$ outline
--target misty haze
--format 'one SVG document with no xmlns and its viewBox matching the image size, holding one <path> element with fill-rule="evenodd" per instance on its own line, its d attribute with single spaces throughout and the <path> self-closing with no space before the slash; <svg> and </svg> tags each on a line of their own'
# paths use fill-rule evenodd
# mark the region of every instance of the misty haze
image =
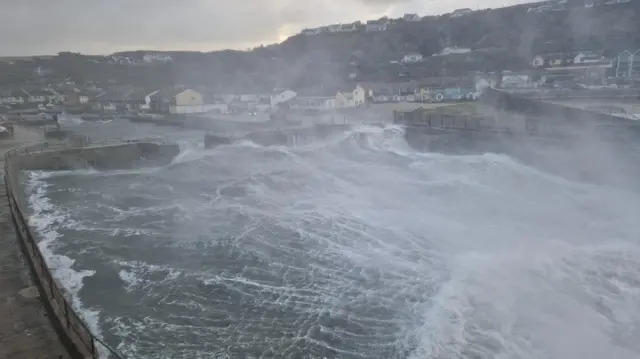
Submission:
<svg viewBox="0 0 640 359">
<path fill-rule="evenodd" d="M 354 0 L 305 3 L 286 0 L 239 2 L 197 0 L 147 3 L 118 0 L 89 3 L 66 0 L 57 2 L 31 1 L 0 3 L 0 147 L 4 165 L 0 253 L 0 358 L 123 358 L 530 359 L 640 359 L 640 0 L 466 1 Z"/>
</svg>

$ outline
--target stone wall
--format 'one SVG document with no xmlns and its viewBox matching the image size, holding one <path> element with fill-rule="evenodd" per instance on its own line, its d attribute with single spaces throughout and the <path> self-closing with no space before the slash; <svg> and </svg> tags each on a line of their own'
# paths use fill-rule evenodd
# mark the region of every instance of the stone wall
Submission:
<svg viewBox="0 0 640 359">
<path fill-rule="evenodd" d="M 88 168 L 92 168 L 100 170 L 119 169 L 124 169 L 142 166 L 157 166 L 169 164 L 180 151 L 178 144 L 165 144 L 141 142 L 132 142 L 112 145 L 89 147 L 75 147 L 54 149 L 40 148 L 36 150 L 28 150 L 15 158 L 13 160 L 21 170 L 70 170 Z"/>
<path fill-rule="evenodd" d="M 616 139 L 635 139 L 640 138 L 640 122 L 609 115 L 542 101 L 536 99 L 522 97 L 502 91 L 491 89 L 486 89 L 481 98 L 482 101 L 498 110 L 518 114 L 527 117 L 527 126 L 530 133 L 535 133 L 547 136 L 582 136 L 588 133 L 596 133 L 603 136 Z"/>
<path fill-rule="evenodd" d="M 236 140 L 248 140 L 264 146 L 279 145 L 295 145 L 329 137 L 333 134 L 342 133 L 352 127 L 350 125 L 336 124 L 317 124 L 312 126 L 286 128 L 280 129 L 255 131 L 234 137 L 228 137 L 211 134 L 205 134 L 205 148 L 210 148 L 225 144 L 229 144 Z"/>
<path fill-rule="evenodd" d="M 534 98 L 530 98 L 522 97 L 494 89 L 486 89 L 481 98 L 481 101 L 501 110 L 518 113 L 525 115 L 534 116 L 545 118 L 549 121 L 570 123 L 579 126 L 588 126 L 597 123 L 610 123 L 617 122 L 619 119 L 604 114 L 596 113 L 576 108 L 572 108 L 556 104 L 541 101 Z"/>
</svg>

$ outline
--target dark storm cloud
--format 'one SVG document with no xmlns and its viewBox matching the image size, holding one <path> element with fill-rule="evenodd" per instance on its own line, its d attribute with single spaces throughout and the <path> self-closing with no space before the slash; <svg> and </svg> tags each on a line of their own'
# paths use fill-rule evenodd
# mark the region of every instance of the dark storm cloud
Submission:
<svg viewBox="0 0 640 359">
<path fill-rule="evenodd" d="M 97 1 L 77 0 L 1 0 L 0 5 L 0 56 L 53 53 L 66 50 L 93 53 L 106 53 L 126 49 L 183 49 L 206 50 L 225 48 L 240 48 L 278 41 L 306 26 L 316 26 L 333 22 L 361 20 L 382 15 L 396 15 L 404 12 L 433 13 L 448 11 L 480 2 L 486 7 L 496 2 L 489 0 L 423 1 L 409 0 L 318 0 L 311 2 L 295 0 L 151 0 L 101 0 Z"/>
</svg>

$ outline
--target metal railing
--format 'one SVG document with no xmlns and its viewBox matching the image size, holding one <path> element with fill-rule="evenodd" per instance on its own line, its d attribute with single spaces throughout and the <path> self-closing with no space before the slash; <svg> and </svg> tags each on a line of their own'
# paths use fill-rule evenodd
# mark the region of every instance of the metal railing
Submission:
<svg viewBox="0 0 640 359">
<path fill-rule="evenodd" d="M 48 267 L 46 261 L 28 224 L 23 207 L 17 198 L 17 176 L 20 169 L 13 165 L 12 158 L 32 153 L 69 148 L 115 144 L 115 139 L 103 142 L 94 142 L 86 143 L 82 146 L 66 145 L 51 146 L 47 144 L 19 148 L 9 151 L 5 155 L 5 186 L 13 221 L 20 245 L 33 274 L 37 286 L 48 310 L 53 323 L 65 338 L 72 357 L 83 358 L 99 358 L 120 359 L 124 358 L 91 331 L 69 303 L 69 295 L 57 281 Z M 149 142 L 151 139 L 127 140 L 119 139 L 118 143 L 137 142 Z"/>
</svg>

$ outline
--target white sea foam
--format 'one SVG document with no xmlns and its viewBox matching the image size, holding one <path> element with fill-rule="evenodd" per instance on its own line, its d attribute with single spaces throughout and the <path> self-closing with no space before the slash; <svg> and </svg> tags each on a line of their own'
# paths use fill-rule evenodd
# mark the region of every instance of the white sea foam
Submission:
<svg viewBox="0 0 640 359">
<path fill-rule="evenodd" d="M 55 250 L 57 240 L 60 236 L 59 229 L 64 227 L 73 225 L 72 221 L 63 209 L 51 203 L 47 196 L 48 185 L 42 180 L 56 175 L 51 172 L 32 172 L 25 187 L 25 191 L 32 211 L 29 217 L 29 225 L 40 239 L 38 246 L 55 278 L 63 287 L 74 310 L 88 326 L 92 333 L 100 337 L 101 331 L 99 324 L 100 310 L 86 308 L 80 300 L 79 293 L 83 285 L 84 278 L 95 275 L 95 270 L 83 270 L 77 271 L 73 269 L 74 260 L 64 255 L 57 254 Z M 106 351 L 102 353 L 106 358 Z"/>
<path fill-rule="evenodd" d="M 398 358 L 530 359 L 637 358 L 640 352 L 640 249 L 637 216 L 640 212 L 640 196 L 610 187 L 578 182 L 525 165 L 507 155 L 493 154 L 458 156 L 413 152 L 406 144 L 400 127 L 358 127 L 324 140 L 266 148 L 247 141 L 211 150 L 188 148 L 175 163 L 151 174 L 144 174 L 128 187 L 138 196 L 153 194 L 150 178 L 175 185 L 176 196 L 147 208 L 112 209 L 114 224 L 134 216 L 166 212 L 176 219 L 156 249 L 156 237 L 137 248 L 141 251 L 159 250 L 163 259 L 155 263 L 155 252 L 143 261 L 108 257 L 135 306 L 142 297 L 167 311 L 106 315 L 112 332 L 122 339 L 118 350 L 135 357 L 157 357 L 150 348 L 155 340 L 176 341 L 165 348 L 169 356 L 224 357 L 229 347 L 278 349 L 280 353 L 297 351 L 303 343 L 351 358 L 376 357 L 394 350 Z M 201 324 L 202 319 L 216 318 L 220 307 L 228 311 L 230 326 Z M 108 196 L 129 198 L 119 191 Z"/>
<path fill-rule="evenodd" d="M 126 285 L 126 289 L 129 291 L 140 289 L 150 284 L 146 277 L 150 274 L 161 272 L 165 274 L 163 281 L 169 282 L 175 280 L 181 273 L 177 270 L 169 266 L 153 265 L 139 261 L 116 261 L 115 263 L 124 268 L 120 270 L 119 277 Z M 154 284 L 158 284 L 157 280 Z"/>
</svg>

